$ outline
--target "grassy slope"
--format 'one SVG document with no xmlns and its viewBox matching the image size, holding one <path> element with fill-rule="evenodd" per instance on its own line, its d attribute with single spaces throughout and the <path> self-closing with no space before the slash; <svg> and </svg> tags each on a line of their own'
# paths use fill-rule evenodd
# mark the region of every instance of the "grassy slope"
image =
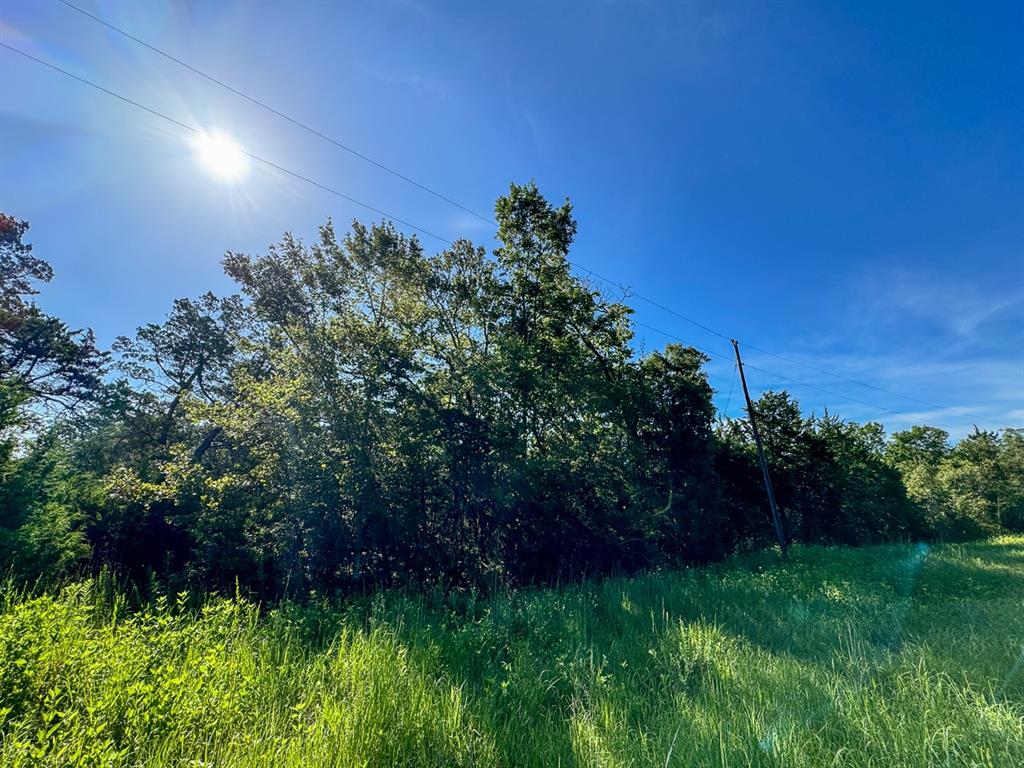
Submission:
<svg viewBox="0 0 1024 768">
<path fill-rule="evenodd" d="M 783 567 L 768 553 L 704 570 L 616 580 L 451 606 L 389 595 L 336 613 L 323 608 L 283 609 L 260 616 L 252 605 L 212 601 L 199 617 L 166 610 L 114 621 L 99 616 L 85 586 L 57 598 L 23 601 L 9 596 L 0 614 L 0 765 L 383 766 L 397 765 L 606 766 L 722 765 L 839 766 L 1024 765 L 1024 538 L 963 546 L 801 550 Z"/>
</svg>

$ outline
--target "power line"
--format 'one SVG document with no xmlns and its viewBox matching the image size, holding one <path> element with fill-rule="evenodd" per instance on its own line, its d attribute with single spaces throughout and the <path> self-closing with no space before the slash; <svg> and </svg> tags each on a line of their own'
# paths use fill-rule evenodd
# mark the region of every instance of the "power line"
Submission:
<svg viewBox="0 0 1024 768">
<path fill-rule="evenodd" d="M 870 383 L 848 377 L 766 350 L 745 342 L 746 347 L 761 353 L 822 374 L 831 376 L 864 387 L 895 396 L 933 408 L 944 410 L 949 410 L 948 406 L 939 405 L 877 386 Z M 754 367 L 747 364 L 748 369 Z"/>
<path fill-rule="evenodd" d="M 729 390 L 725 407 L 722 412 L 723 417 L 728 417 L 728 412 L 736 380 L 738 367 L 735 364 L 732 371 L 732 376 Z"/>
<path fill-rule="evenodd" d="M 726 355 L 697 345 L 673 333 L 668 332 L 656 327 L 631 318 L 630 320 L 633 325 L 648 329 L 684 344 L 703 353 L 709 357 L 718 357 L 726 359 Z"/>
<path fill-rule="evenodd" d="M 497 222 L 490 218 L 338 140 L 255 97 L 200 69 L 67 0 L 58 0 L 61 4 L 124 37 L 288 122 L 441 200 L 489 224 L 497 226 Z M 724 340 L 729 341 L 732 336 L 707 325 L 638 292 L 627 289 L 619 283 L 573 261 L 568 260 L 572 266 L 605 282 L 654 307 Z M 948 410 L 948 406 L 942 406 L 821 368 L 745 343 L 750 349 L 843 381 L 940 410 Z M 312 180 L 278 167 L 282 171 L 349 200 L 353 199 Z M 379 213 L 376 209 L 353 200 L 364 207 Z M 451 242 L 432 234 L 429 235 L 444 242 Z"/>
<path fill-rule="evenodd" d="M 845 395 L 840 394 L 834 391 L 815 385 L 772 371 L 754 365 L 746 364 L 746 368 L 758 371 L 792 383 L 811 388 L 832 396 L 841 398 L 888 413 L 899 415 L 903 415 L 902 412 L 877 405 Z"/>
<path fill-rule="evenodd" d="M 948 406 L 939 405 L 877 386 L 872 384 L 848 377 L 772 352 L 743 341 L 745 347 L 761 353 L 822 374 L 832 376 L 838 379 L 941 410 L 949 410 Z M 614 281 L 578 264 L 572 263 L 578 268 L 605 282 L 618 288 L 628 295 L 633 296 L 684 321 L 720 338 L 730 340 L 730 336 L 698 321 L 684 315 L 673 309 L 646 297 Z M 758 370 L 764 370 L 747 363 L 746 368 Z M 797 382 L 809 386 L 814 386 L 803 382 Z"/>
<path fill-rule="evenodd" d="M 628 295 L 633 296 L 651 305 L 725 340 L 729 340 L 731 337 L 710 327 L 684 315 L 673 309 L 642 295 L 637 292 L 590 269 L 570 261 L 572 265 L 606 283 L 615 286 Z"/>
<path fill-rule="evenodd" d="M 238 150 L 247 157 L 294 178 L 300 180 L 345 200 L 353 203 L 411 229 L 450 245 L 452 241 L 423 228 L 394 216 L 383 210 L 348 195 L 338 190 L 244 149 Z M 0 46 L 94 89 L 171 123 L 178 127 L 198 135 L 204 134 L 201 129 L 178 120 L 166 114 L 142 104 L 91 81 L 6 43 L 0 42 Z"/>
<path fill-rule="evenodd" d="M 71 9 L 146 48 L 170 61 L 211 82 L 321 139 L 386 172 L 487 223 L 494 224 L 493 220 L 465 206 L 437 191 L 366 155 L 317 129 L 246 93 L 122 29 L 66 0 L 57 0 L 62 4 Z"/>
<path fill-rule="evenodd" d="M 773 377 L 780 379 L 842 399 L 884 412 L 902 416 L 902 412 L 887 408 L 824 388 L 804 381 L 792 378 L 771 370 L 745 363 L 746 368 L 758 371 Z M 633 320 L 633 324 L 643 327 L 692 347 L 711 357 L 727 359 L 728 355 L 694 345 L 681 337 L 654 326 Z"/>
<path fill-rule="evenodd" d="M 104 25 L 155 52 L 292 122 L 418 187 L 489 223 L 497 223 L 348 147 L 188 64 L 64 0 L 58 0 L 63 4 Z M 300 173 L 246 150 L 241 149 L 242 154 L 270 168 L 341 198 L 446 244 L 451 245 L 452 241 Z M 162 119 L 192 133 L 201 134 L 201 129 L 182 122 L 164 113 L 133 100 L 53 64 L 5 43 L 0 43 L 4 48 L 112 97 Z M 657 308 L 720 338 L 729 339 L 728 335 L 626 287 L 594 270 L 567 259 L 572 266 Z M 819 368 L 748 344 L 749 348 L 791 363 L 855 384 L 935 408 L 946 409 L 941 406 Z M 889 413 L 900 413 L 804 381 L 748 364 L 748 367 L 796 384 Z M 676 339 L 712 356 L 719 355 L 652 326 L 633 321 L 638 325 Z"/>
<path fill-rule="evenodd" d="M 0 46 L 98 91 L 115 98 L 194 134 L 202 135 L 201 129 L 178 120 L 166 114 L 120 94 L 6 43 L 0 42 Z M 280 172 L 307 183 L 428 236 L 450 245 L 451 241 L 416 225 L 393 216 L 385 211 L 348 195 L 297 172 L 248 151 L 241 150 L 244 155 Z M 752 369 L 843 399 L 893 414 L 900 412 L 885 408 L 765 369 L 748 365 Z M 727 357 L 722 354 L 696 345 L 676 335 L 650 325 L 634 320 L 635 325 L 649 329 L 693 347 L 711 357 Z M 607 280 L 591 270 L 584 270 L 601 279 Z"/>
</svg>

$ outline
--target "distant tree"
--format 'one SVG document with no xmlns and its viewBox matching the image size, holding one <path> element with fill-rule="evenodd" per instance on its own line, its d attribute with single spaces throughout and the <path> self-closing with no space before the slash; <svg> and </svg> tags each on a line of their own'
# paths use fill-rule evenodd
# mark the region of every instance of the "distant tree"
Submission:
<svg viewBox="0 0 1024 768">
<path fill-rule="evenodd" d="M 946 431 L 934 427 L 914 426 L 907 430 L 893 434 L 885 450 L 886 460 L 903 471 L 916 466 L 924 466 L 937 469 L 943 458 L 950 452 L 949 435 Z"/>
<path fill-rule="evenodd" d="M 1021 470 L 1024 463 L 1020 430 L 1005 430 L 1001 433 L 976 430 L 951 447 L 947 432 L 934 428 L 917 426 L 893 436 L 886 450 L 886 460 L 899 470 L 910 498 L 921 506 L 939 536 L 957 539 L 975 537 L 1006 528 L 1017 530 L 1024 524 L 1024 495 Z"/>
<path fill-rule="evenodd" d="M 993 533 L 1007 527 L 1015 530 L 1020 526 L 1024 497 L 1022 493 L 1022 480 L 1021 439 L 1019 430 L 1006 430 L 1003 434 L 977 429 L 961 439 L 944 458 L 937 472 L 937 481 L 942 488 L 949 513 L 956 521 L 961 531 L 960 536 L 974 536 L 984 533 Z"/>
<path fill-rule="evenodd" d="M 998 467 L 998 475 L 999 489 L 996 501 L 997 519 L 1000 525 L 1014 531 L 1024 531 L 1024 429 L 1006 429 L 1002 431 Z"/>
<path fill-rule="evenodd" d="M 75 465 L 73 457 L 63 444 L 67 436 L 60 427 L 53 427 L 28 444 L 25 454 L 10 466 L 0 491 L 0 564 L 11 566 L 25 579 L 49 584 L 81 571 L 88 564 L 93 552 L 87 534 L 89 524 L 104 502 L 101 483 L 96 478 Z"/>
<path fill-rule="evenodd" d="M 853 544 L 897 538 L 921 539 L 929 534 L 924 517 L 908 497 L 899 472 L 885 461 L 886 440 L 882 426 L 876 423 L 858 424 L 842 420 L 827 413 L 813 422 L 814 433 L 826 446 L 828 459 L 822 471 L 831 489 L 833 509 L 819 511 L 824 527 L 822 540 Z"/>
<path fill-rule="evenodd" d="M 927 535 L 927 525 L 919 509 L 908 498 L 899 472 L 885 461 L 886 444 L 882 426 L 871 423 L 862 425 L 845 421 L 826 411 L 822 417 L 803 418 L 797 402 L 786 393 L 766 392 L 755 404 L 773 482 L 789 535 L 805 543 L 834 543 L 853 544 L 895 538 L 917 538 Z M 750 499 L 752 440 L 747 422 L 739 420 L 726 423 L 721 435 L 725 445 L 743 446 L 749 459 L 743 464 L 732 458 L 726 480 L 734 485 L 733 493 L 742 493 Z M 758 502 L 763 506 L 763 489 L 759 489 Z M 736 485 L 736 476 L 746 479 L 744 484 Z"/>
</svg>

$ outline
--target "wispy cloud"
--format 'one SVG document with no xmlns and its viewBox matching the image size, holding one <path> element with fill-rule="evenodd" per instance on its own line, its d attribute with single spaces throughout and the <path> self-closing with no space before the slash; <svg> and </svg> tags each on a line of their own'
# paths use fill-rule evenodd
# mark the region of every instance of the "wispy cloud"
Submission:
<svg viewBox="0 0 1024 768">
<path fill-rule="evenodd" d="M 386 85 L 420 92 L 425 95 L 443 102 L 450 103 L 455 101 L 454 88 L 450 82 L 432 73 L 390 71 L 379 68 L 370 67 L 362 63 L 357 63 L 358 67 L 368 75 Z"/>
<path fill-rule="evenodd" d="M 889 319 L 902 322 L 912 319 L 928 321 L 955 336 L 972 341 L 990 323 L 1009 313 L 1024 309 L 1024 289 L 1017 287 L 1010 289 L 988 289 L 905 269 L 892 269 L 867 276 L 856 283 L 854 301 L 858 312 L 869 311 L 870 315 L 859 314 L 868 319 Z"/>
<path fill-rule="evenodd" d="M 495 229 L 494 225 L 468 213 L 458 213 L 451 217 L 448 223 L 448 227 L 455 237 L 464 237 L 486 235 L 492 235 Z"/>
<path fill-rule="evenodd" d="M 921 422 L 943 427 L 956 437 L 972 431 L 975 425 L 983 429 L 1024 426 L 1024 292 L 1017 287 L 988 290 L 899 269 L 873 273 L 850 286 L 847 323 L 831 334 L 818 334 L 794 341 L 789 351 L 777 350 L 797 364 L 751 353 L 752 362 L 820 388 L 897 412 L 889 413 L 812 389 L 779 383 L 793 390 L 805 404 L 820 403 L 855 418 L 879 420 L 892 430 Z M 807 369 L 806 365 L 890 391 L 885 392 Z"/>
</svg>

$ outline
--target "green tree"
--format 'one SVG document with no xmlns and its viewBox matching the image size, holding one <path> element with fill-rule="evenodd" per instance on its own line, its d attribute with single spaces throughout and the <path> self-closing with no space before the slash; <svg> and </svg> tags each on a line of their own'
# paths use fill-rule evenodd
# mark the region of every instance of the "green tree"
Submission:
<svg viewBox="0 0 1024 768">
<path fill-rule="evenodd" d="M 54 442 L 55 432 L 48 429 L 43 417 L 75 409 L 94 398 L 104 370 L 105 355 L 98 350 L 91 330 L 74 331 L 59 319 L 43 312 L 34 302 L 40 285 L 53 279 L 50 264 L 32 254 L 32 245 L 24 241 L 29 224 L 0 212 L 0 563 L 14 564 L 25 577 L 55 577 L 60 571 L 79 566 L 88 554 L 82 530 L 84 519 L 78 502 L 89 483 L 77 482 L 64 452 Z"/>
<path fill-rule="evenodd" d="M 0 212 L 0 418 L 10 424 L 20 406 L 37 404 L 49 408 L 73 407 L 89 399 L 99 384 L 105 357 L 97 348 L 92 332 L 71 330 L 59 319 L 46 314 L 35 305 L 34 298 L 38 293 L 38 284 L 49 282 L 53 274 L 50 265 L 32 254 L 32 246 L 23 240 L 29 224 Z"/>
<path fill-rule="evenodd" d="M 712 427 L 715 414 L 712 399 L 713 393 L 703 368 L 710 358 L 695 349 L 669 344 L 664 351 L 650 354 L 641 361 L 640 369 L 646 400 L 639 432 L 647 453 L 638 460 L 649 462 L 654 478 L 666 501 L 658 514 L 660 546 L 679 561 L 702 561 L 720 558 L 735 544 L 735 537 L 726 531 L 726 507 L 715 468 L 716 447 Z"/>
<path fill-rule="evenodd" d="M 464 239 L 433 255 L 389 224 L 354 224 L 344 236 L 328 221 L 311 244 L 289 235 L 263 255 L 228 253 L 223 264 L 241 295 L 177 300 L 163 322 L 146 325 L 115 343 L 117 380 L 103 380 L 104 360 L 87 332 L 74 332 L 33 305 L 36 285 L 50 278 L 49 266 L 31 255 L 23 222 L 2 218 L 0 328 L 0 555 L 26 576 L 54 579 L 88 566 L 111 566 L 138 584 L 230 590 L 237 582 L 269 599 L 418 581 L 460 587 L 540 581 L 716 559 L 740 548 L 771 545 L 771 523 L 747 421 L 716 421 L 703 353 L 676 344 L 645 355 L 634 349 L 629 308 L 573 274 L 569 257 L 577 229 L 570 204 L 551 205 L 532 184 L 514 185 L 496 204 L 498 246 L 492 254 Z M 952 446 L 942 430 L 918 426 L 887 439 L 878 424 L 858 425 L 829 414 L 807 417 L 786 392 L 767 392 L 754 404 L 787 532 L 802 543 L 849 544 L 933 535 L 960 537 L 1024 527 L 1024 432 L 977 433 Z"/>
<path fill-rule="evenodd" d="M 506 563 L 515 578 L 550 577 L 560 572 L 584 573 L 597 563 L 632 562 L 643 556 L 646 545 L 642 520 L 634 514 L 638 502 L 635 466 L 618 448 L 629 439 L 623 417 L 624 373 L 632 357 L 628 307 L 609 300 L 571 274 L 568 254 L 577 229 L 569 202 L 555 208 L 530 184 L 512 187 L 496 204 L 499 246 L 494 253 L 501 281 L 496 288 L 493 374 L 498 402 L 492 408 L 496 450 L 504 457 L 498 503 L 502 511 Z"/>
<path fill-rule="evenodd" d="M 852 544 L 904 538 L 917 539 L 928 536 L 927 524 L 918 507 L 909 499 L 898 471 L 885 461 L 886 442 L 883 427 L 876 423 L 858 424 L 842 420 L 827 413 L 814 422 L 815 434 L 824 442 L 828 457 L 823 473 L 831 488 L 833 509 L 820 511 L 824 529 L 821 540 Z"/>
</svg>

